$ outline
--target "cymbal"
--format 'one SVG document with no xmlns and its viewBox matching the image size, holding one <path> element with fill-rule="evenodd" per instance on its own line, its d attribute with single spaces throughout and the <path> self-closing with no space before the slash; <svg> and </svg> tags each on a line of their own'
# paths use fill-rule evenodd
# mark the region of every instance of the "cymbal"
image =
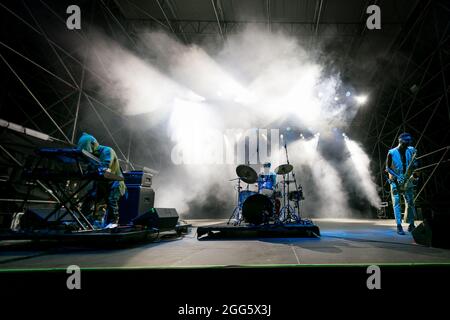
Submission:
<svg viewBox="0 0 450 320">
<path fill-rule="evenodd" d="M 257 180 L 257 174 L 255 170 L 249 166 L 245 165 L 238 165 L 236 169 L 236 173 L 241 180 L 248 184 L 252 184 L 256 182 Z"/>
<path fill-rule="evenodd" d="M 293 170 L 293 166 L 289 164 L 282 164 L 275 169 L 275 173 L 279 175 L 284 175 L 289 173 Z"/>
</svg>

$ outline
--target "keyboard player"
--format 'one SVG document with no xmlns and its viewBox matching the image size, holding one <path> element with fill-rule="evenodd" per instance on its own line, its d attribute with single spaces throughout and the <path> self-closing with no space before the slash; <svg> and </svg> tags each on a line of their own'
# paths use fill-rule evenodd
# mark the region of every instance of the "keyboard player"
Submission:
<svg viewBox="0 0 450 320">
<path fill-rule="evenodd" d="M 112 228 L 117 227 L 119 220 L 119 200 L 126 192 L 126 187 L 124 181 L 98 181 L 90 192 L 90 194 L 83 205 L 83 209 L 90 210 L 95 203 L 106 203 L 106 211 L 105 216 L 102 222 L 102 227 Z M 102 165 L 105 168 L 113 174 L 123 177 L 120 167 L 118 158 L 115 152 L 111 147 L 100 145 L 96 139 L 91 135 L 87 133 L 83 133 L 78 142 L 78 149 L 84 150 L 99 158 Z"/>
</svg>

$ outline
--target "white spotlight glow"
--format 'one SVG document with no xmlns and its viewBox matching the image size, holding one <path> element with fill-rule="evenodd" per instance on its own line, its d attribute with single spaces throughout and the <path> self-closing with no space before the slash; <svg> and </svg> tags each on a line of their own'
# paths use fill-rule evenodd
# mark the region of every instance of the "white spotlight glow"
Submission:
<svg viewBox="0 0 450 320">
<path fill-rule="evenodd" d="M 356 102 L 360 105 L 362 105 L 366 103 L 368 98 L 367 95 L 358 95 L 360 96 L 355 96 L 355 98 Z"/>
</svg>

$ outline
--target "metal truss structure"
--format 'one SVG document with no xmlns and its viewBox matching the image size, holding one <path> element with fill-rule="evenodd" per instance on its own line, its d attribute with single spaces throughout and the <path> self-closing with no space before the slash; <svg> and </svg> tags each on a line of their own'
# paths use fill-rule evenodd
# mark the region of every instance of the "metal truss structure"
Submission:
<svg viewBox="0 0 450 320">
<path fill-rule="evenodd" d="M 156 168 L 161 161 L 156 151 L 149 150 L 143 154 L 134 154 L 133 147 L 138 142 L 145 145 L 146 141 L 114 102 L 86 86 L 86 78 L 93 78 L 105 84 L 111 85 L 87 65 L 79 53 L 71 52 L 47 25 L 65 28 L 65 10 L 67 3 L 50 4 L 48 0 L 20 1 L 0 5 L 2 20 L 2 34 L 0 40 L 0 68 L 2 75 L 3 94 L 0 99 L 0 118 L 43 132 L 71 145 L 82 131 L 93 124 L 98 130 L 93 133 L 114 148 L 127 168 L 137 168 L 141 159 L 150 159 Z M 372 86 L 371 104 L 358 113 L 349 129 L 349 134 L 362 141 L 374 164 L 373 171 L 376 175 L 382 198 L 386 199 L 388 195 L 383 173 L 386 151 L 395 145 L 399 132 L 408 131 L 415 136 L 423 162 L 423 182 L 418 193 L 418 200 L 423 201 L 448 188 L 449 170 L 444 168 L 449 160 L 450 111 L 449 98 L 449 6 L 443 1 L 417 1 L 405 20 L 386 22 L 383 27 L 389 36 L 384 43 L 390 59 L 371 69 L 370 81 L 362 86 Z M 112 38 L 117 38 L 135 48 L 137 31 L 142 28 L 162 29 L 172 33 L 184 43 L 194 43 L 206 38 L 219 43 L 229 35 L 252 25 L 263 26 L 273 32 L 281 31 L 295 36 L 312 46 L 321 39 L 328 37 L 339 38 L 343 47 L 340 51 L 340 66 L 344 71 L 352 69 L 352 58 L 370 37 L 365 24 L 367 1 L 361 1 L 361 11 L 353 21 L 334 22 L 323 19 L 330 1 L 318 0 L 314 2 L 313 16 L 307 21 L 290 21 L 276 18 L 273 10 L 276 1 L 260 1 L 265 18 L 254 20 L 230 19 L 230 14 L 224 11 L 225 0 L 203 0 L 213 15 L 200 19 L 186 19 L 179 13 L 182 2 L 170 0 L 154 0 L 155 11 L 148 11 L 135 1 L 100 0 L 85 3 L 83 14 L 86 20 L 81 31 L 71 33 L 65 41 L 80 42 L 79 50 L 86 55 L 97 55 L 89 49 L 87 33 L 90 27 L 100 28 Z M 140 17 L 126 16 L 129 10 L 139 11 Z M 107 69 L 100 57 L 96 57 L 100 65 Z M 389 74 L 389 81 L 384 78 Z"/>
<path fill-rule="evenodd" d="M 442 202 L 449 201 L 443 196 L 449 193 L 450 130 L 449 79 L 450 70 L 449 47 L 449 9 L 445 4 L 428 1 L 423 7 L 416 17 L 402 33 L 393 46 L 390 59 L 374 78 L 372 83 L 378 83 L 373 108 L 370 113 L 360 112 L 353 124 L 355 131 L 360 133 L 360 138 L 364 143 L 374 164 L 373 171 L 378 173 L 378 184 L 382 187 L 380 191 L 382 198 L 387 201 L 390 196 L 384 173 L 387 150 L 396 146 L 399 133 L 410 132 L 415 138 L 415 145 L 418 149 L 419 172 L 421 181 L 418 186 L 415 199 L 418 206 L 427 206 L 432 202 Z M 384 81 L 383 77 L 390 68 L 395 70 L 393 82 Z"/>
</svg>

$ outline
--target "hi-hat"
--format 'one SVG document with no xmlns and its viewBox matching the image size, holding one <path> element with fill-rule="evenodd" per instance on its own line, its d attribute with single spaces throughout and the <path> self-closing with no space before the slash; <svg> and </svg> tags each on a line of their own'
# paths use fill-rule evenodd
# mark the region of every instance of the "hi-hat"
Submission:
<svg viewBox="0 0 450 320">
<path fill-rule="evenodd" d="M 238 167 L 237 165 L 236 172 L 237 176 L 243 181 L 248 184 L 252 184 L 256 182 L 257 180 L 257 174 L 255 170 L 249 166 L 245 165 L 239 165 Z"/>
<path fill-rule="evenodd" d="M 289 173 L 293 170 L 293 166 L 289 164 L 282 164 L 275 169 L 275 173 L 278 175 L 284 175 Z"/>
</svg>

